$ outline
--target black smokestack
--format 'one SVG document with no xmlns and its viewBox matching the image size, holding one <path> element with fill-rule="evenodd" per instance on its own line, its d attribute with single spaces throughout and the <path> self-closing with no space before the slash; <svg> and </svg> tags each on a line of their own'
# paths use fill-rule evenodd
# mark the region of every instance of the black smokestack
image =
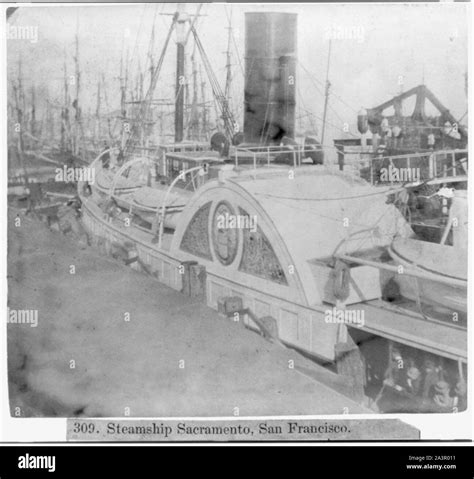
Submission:
<svg viewBox="0 0 474 479">
<path fill-rule="evenodd" d="M 295 112 L 295 79 L 297 15 L 288 13 L 268 13 L 252 12 L 245 14 L 246 25 L 245 44 L 245 88 L 244 139 L 245 143 L 270 145 L 279 143 L 283 137 L 294 138 Z"/>
</svg>

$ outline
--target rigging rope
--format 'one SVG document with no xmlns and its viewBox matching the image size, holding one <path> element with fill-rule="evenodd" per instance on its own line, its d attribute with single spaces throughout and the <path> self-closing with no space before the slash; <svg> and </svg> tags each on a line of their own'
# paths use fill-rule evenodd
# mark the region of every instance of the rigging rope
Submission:
<svg viewBox="0 0 474 479">
<path fill-rule="evenodd" d="M 324 84 L 320 81 L 307 69 L 304 66 L 299 60 L 298 62 L 299 66 L 306 72 L 309 78 L 313 83 L 313 84 L 319 93 L 323 96 L 324 96 L 324 94 L 318 87 L 315 82 L 318 82 L 324 90 Z M 352 111 L 357 114 L 359 112 L 355 109 L 344 100 L 341 96 L 336 94 L 332 89 L 328 94 L 333 96 L 336 98 L 348 108 Z"/>
<path fill-rule="evenodd" d="M 133 128 L 129 137 L 126 142 L 125 149 L 132 149 L 134 145 L 134 141 L 136 138 L 138 131 L 144 127 L 149 111 L 150 105 L 150 101 L 153 96 L 154 91 L 161 69 L 170 39 L 178 18 L 179 16 L 175 15 L 169 29 L 161 54 L 157 65 L 154 71 L 150 86 L 145 97 L 141 103 L 140 110 L 137 120 L 138 125 Z"/>
<path fill-rule="evenodd" d="M 298 60 L 298 64 L 308 75 L 310 80 L 312 81 L 313 85 L 321 96 L 324 96 L 324 93 L 320 90 L 314 80 L 318 81 L 315 77 L 314 79 L 312 75 Z M 338 126 L 326 120 L 325 123 L 341 131 L 350 135 L 355 138 L 358 138 L 358 136 L 350 131 L 346 131 L 343 127 Z M 328 103 L 328 108 L 334 113 L 343 124 L 348 122 L 344 122 L 342 118 L 334 108 Z M 324 120 L 317 115 L 303 108 L 308 113 L 312 114 L 315 117 L 322 121 Z M 346 103 L 346 106 L 356 113 L 358 112 L 355 110 Z M 336 96 L 331 90 L 330 94 Z M 298 89 L 298 94 L 300 94 Z"/>
<path fill-rule="evenodd" d="M 193 25 L 191 27 L 191 31 L 194 37 L 195 42 L 199 52 L 211 85 L 212 92 L 221 112 L 222 118 L 224 121 L 224 125 L 228 138 L 231 139 L 235 133 L 235 127 L 236 123 L 232 113 L 230 110 L 224 94 L 215 75 L 208 57 Z"/>
</svg>

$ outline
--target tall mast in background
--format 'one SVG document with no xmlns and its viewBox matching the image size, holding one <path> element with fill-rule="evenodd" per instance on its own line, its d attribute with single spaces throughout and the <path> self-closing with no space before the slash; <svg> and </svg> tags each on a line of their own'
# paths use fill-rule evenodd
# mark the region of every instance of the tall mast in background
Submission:
<svg viewBox="0 0 474 479">
<path fill-rule="evenodd" d="M 230 95 L 231 91 L 232 75 L 231 50 L 232 32 L 232 7 L 230 13 L 228 29 L 228 37 L 226 55 L 226 79 L 224 95 L 225 95 L 225 101 L 229 104 Z"/>
<path fill-rule="evenodd" d="M 63 102 L 63 106 L 61 116 L 61 150 L 63 153 L 69 150 L 69 134 L 70 130 L 69 125 L 69 86 L 67 69 L 66 52 L 64 51 L 64 78 L 63 91 L 64 95 Z"/>
<path fill-rule="evenodd" d="M 329 79 L 330 58 L 331 56 L 331 48 L 332 44 L 331 39 L 329 39 L 328 54 L 327 66 L 326 77 L 325 98 L 323 116 L 323 120 L 321 138 L 321 145 L 324 145 L 324 140 L 326 125 L 326 121 L 328 101 L 330 88 L 331 85 Z"/>
<path fill-rule="evenodd" d="M 199 69 L 199 74 L 201 89 L 202 116 L 202 120 L 201 125 L 202 131 L 200 136 L 207 139 L 208 127 L 208 112 L 206 94 L 206 83 L 203 78 L 202 71 L 202 67 L 200 64 Z"/>
<path fill-rule="evenodd" d="M 176 79 L 175 90 L 175 142 L 180 142 L 183 140 L 184 122 L 184 100 L 185 80 L 186 82 L 184 71 L 186 32 L 186 24 L 188 20 L 188 16 L 185 12 L 185 4 L 178 4 L 178 8 L 176 13 L 177 19 L 176 29 L 177 43 Z"/>
</svg>

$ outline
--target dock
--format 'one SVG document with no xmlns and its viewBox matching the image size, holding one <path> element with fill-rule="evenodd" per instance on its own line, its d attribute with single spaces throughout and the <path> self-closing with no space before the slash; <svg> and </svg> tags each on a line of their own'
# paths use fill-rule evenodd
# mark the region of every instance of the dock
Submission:
<svg viewBox="0 0 474 479">
<path fill-rule="evenodd" d="M 20 406 L 25 416 L 123 416 L 140 417 L 292 415 L 363 413 L 370 412 L 342 393 L 341 384 L 334 374 L 316 365 L 293 350 L 269 342 L 240 323 L 224 318 L 197 299 L 188 297 L 115 260 L 105 257 L 91 247 L 80 247 L 72 240 L 52 231 L 30 215 L 26 216 L 11 210 L 9 214 L 9 254 L 8 258 L 9 308 L 38 310 L 38 326 L 9 324 L 9 367 L 11 408 Z M 15 226 L 15 218 L 20 218 L 21 226 Z"/>
</svg>

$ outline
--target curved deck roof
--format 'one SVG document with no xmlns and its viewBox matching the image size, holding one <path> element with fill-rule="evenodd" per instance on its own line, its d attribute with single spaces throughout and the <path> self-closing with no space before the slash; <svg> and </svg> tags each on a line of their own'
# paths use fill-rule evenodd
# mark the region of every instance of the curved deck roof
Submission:
<svg viewBox="0 0 474 479">
<path fill-rule="evenodd" d="M 297 287 L 308 305 L 319 303 L 322 297 L 308 261 L 317 259 L 322 260 L 330 258 L 341 243 L 339 252 L 354 252 L 358 250 L 388 245 L 397 232 L 409 232 L 409 227 L 394 206 L 386 203 L 387 188 L 374 187 L 362 180 L 321 167 L 312 167 L 255 171 L 228 172 L 226 176 L 211 182 L 197 192 L 189 207 L 195 211 L 205 202 L 225 200 L 257 217 L 258 223 L 267 236 L 285 269 L 290 265 L 294 266 Z M 366 231 L 375 227 L 375 231 Z"/>
</svg>

